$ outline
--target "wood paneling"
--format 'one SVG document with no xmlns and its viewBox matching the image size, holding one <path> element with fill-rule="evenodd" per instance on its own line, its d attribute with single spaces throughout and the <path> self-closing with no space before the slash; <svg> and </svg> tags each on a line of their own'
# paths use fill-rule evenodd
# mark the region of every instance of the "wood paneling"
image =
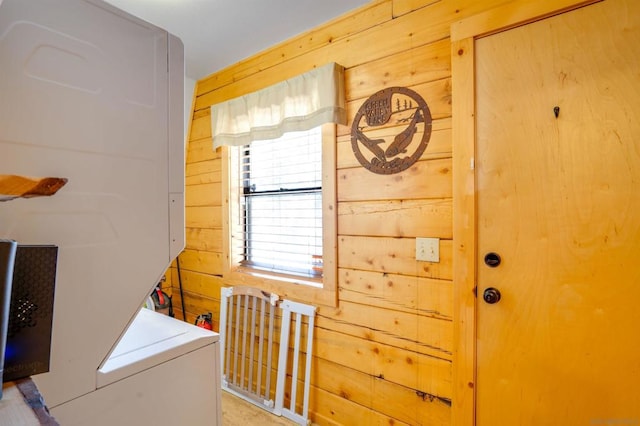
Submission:
<svg viewBox="0 0 640 426">
<path fill-rule="evenodd" d="M 451 182 L 451 93 L 447 11 L 449 4 L 422 5 L 419 12 L 391 21 L 391 1 L 380 1 L 344 18 L 213 75 L 199 83 L 188 154 L 186 199 L 187 249 L 181 256 L 181 275 L 188 319 L 204 311 L 216 311 L 222 279 L 217 276 L 223 273 L 221 195 L 222 170 L 219 152 L 212 150 L 209 107 L 212 103 L 259 89 L 332 60 L 346 66 L 347 113 L 350 119 L 368 96 L 389 86 L 410 87 L 427 100 L 434 120 L 429 145 L 419 162 L 402 174 L 382 176 L 365 171 L 352 154 L 349 126 L 338 126 L 337 153 L 337 207 L 339 308 L 320 307 L 317 325 L 314 377 L 324 377 L 336 370 L 353 379 L 348 389 L 338 390 L 326 380 L 314 379 L 311 407 L 313 420 L 321 424 L 447 424 L 450 418 L 452 337 L 451 239 L 452 235 Z M 415 236 L 441 237 L 441 263 L 434 264 L 415 261 Z M 397 134 L 397 128 L 378 129 L 382 137 Z M 426 18 L 440 23 L 432 26 L 421 25 Z M 173 286 L 177 281 L 174 267 L 171 279 Z M 335 34 L 329 43 L 325 37 L 329 34 Z"/>
<path fill-rule="evenodd" d="M 445 319 L 452 319 L 453 306 L 452 295 L 452 285 L 451 281 L 393 274 L 382 272 L 363 271 L 348 269 L 339 269 L 340 300 L 361 303 L 371 307 L 388 309 Z"/>
<path fill-rule="evenodd" d="M 199 85 L 199 94 L 205 94 L 234 82 L 256 75 L 269 68 L 298 56 L 306 54 L 316 49 L 330 45 L 335 45 L 337 41 L 346 39 L 352 35 L 375 26 L 382 22 L 388 21 L 391 17 L 391 1 L 385 0 L 363 7 L 355 13 L 349 14 L 335 20 L 329 24 L 310 31 L 246 60 L 241 61 L 233 66 L 205 78 Z M 277 78 L 274 82 L 280 81 Z"/>
<path fill-rule="evenodd" d="M 211 312 L 212 314 L 212 325 L 215 330 L 219 329 L 219 307 L 220 303 L 219 299 L 211 299 L 198 294 L 185 291 L 183 292 L 185 299 L 186 322 L 194 324 L 198 315 Z M 182 320 L 183 318 L 183 313 L 181 307 L 182 300 L 179 292 L 174 292 L 172 299 L 174 309 L 175 317 Z"/>
<path fill-rule="evenodd" d="M 310 401 L 310 417 L 313 422 L 317 424 L 328 425 L 378 425 L 391 424 L 401 426 L 408 426 L 408 424 L 385 415 L 363 405 L 356 404 L 339 396 L 312 386 Z"/>
<path fill-rule="evenodd" d="M 311 300 L 319 305 L 315 345 L 310 413 L 313 421 L 321 425 L 356 424 L 449 425 L 453 418 L 457 425 L 473 424 L 473 368 L 469 369 L 474 352 L 472 275 L 473 259 L 458 267 L 470 269 L 453 283 L 453 252 L 463 255 L 475 253 L 467 234 L 454 241 L 454 219 L 458 230 L 475 226 L 471 217 L 454 217 L 454 211 L 473 202 L 472 153 L 460 139 L 473 135 L 473 126 L 460 126 L 461 121 L 472 123 L 469 110 L 461 109 L 460 117 L 453 116 L 452 90 L 473 91 L 472 72 L 464 71 L 452 79 L 451 64 L 465 68 L 471 52 L 463 42 L 452 47 L 449 37 L 451 25 L 469 16 L 512 4 L 514 0 L 376 0 L 349 14 L 286 41 L 205 78 L 197 84 L 187 155 L 186 178 L 186 251 L 180 256 L 182 281 L 188 320 L 192 321 L 198 313 L 211 312 L 218 316 L 219 294 L 225 272 L 224 244 L 230 244 L 222 214 L 226 201 L 222 193 L 229 168 L 211 142 L 210 105 L 255 91 L 332 61 L 344 65 L 348 124 L 337 126 L 336 167 L 337 202 L 335 206 L 338 252 L 337 267 L 338 307 L 327 307 L 323 299 Z M 434 120 L 429 145 L 419 161 L 406 171 L 391 175 L 378 175 L 365 170 L 354 156 L 351 144 L 351 123 L 359 107 L 375 92 L 392 86 L 407 87 L 417 92 L 426 100 Z M 415 237 L 440 237 L 440 263 L 422 262 L 415 259 Z M 169 276 L 176 308 L 180 307 L 175 261 Z M 371 132 L 380 137 L 391 137 L 400 131 L 391 125 Z M 307 293 L 302 285 L 284 296 L 304 301 Z M 452 383 L 452 361 L 463 366 Z M 454 121 L 464 134 L 451 135 Z M 454 200 L 454 181 L 459 190 L 460 200 Z M 535 1 L 528 1 L 529 7 L 535 9 Z"/>
<path fill-rule="evenodd" d="M 221 275 L 222 271 L 222 261 L 220 253 L 207 251 L 185 249 L 180 255 L 180 264 L 182 273 L 186 271 L 203 273 L 207 275 Z M 201 293 L 204 289 L 200 289 L 197 292 Z"/>
<path fill-rule="evenodd" d="M 429 109 L 433 120 L 435 120 L 451 116 L 451 83 L 449 78 L 433 81 L 410 87 L 411 89 L 420 95 L 423 99 L 427 100 Z M 347 103 L 347 115 L 348 119 L 347 126 L 350 131 L 353 122 L 353 118 L 367 98 L 351 101 Z M 372 87 L 370 95 L 378 91 Z"/>
<path fill-rule="evenodd" d="M 367 374 L 375 376 L 406 387 L 422 391 L 434 396 L 451 399 L 451 361 L 419 353 L 414 351 L 387 345 L 369 339 L 365 339 L 327 329 L 317 327 L 315 356 L 334 362 Z"/>
<path fill-rule="evenodd" d="M 393 16 L 396 17 L 412 12 L 418 9 L 432 4 L 442 0 L 394 0 L 393 5 Z"/>
<path fill-rule="evenodd" d="M 418 391 L 388 381 L 323 359 L 318 359 L 316 368 L 324 374 L 314 374 L 314 382 L 317 387 L 338 397 L 356 404 L 367 407 L 394 420 L 393 424 L 400 422 L 412 425 L 448 425 L 450 418 L 450 403 L 446 400 L 423 394 Z M 355 424 L 365 424 L 357 422 Z"/>
<path fill-rule="evenodd" d="M 433 121 L 432 132 L 425 151 L 420 158 L 421 160 L 434 159 L 451 158 L 452 154 L 451 137 L 451 128 L 439 129 L 443 125 L 450 124 L 450 119 Z M 337 151 L 337 169 L 356 167 L 362 167 L 354 155 L 350 134 L 344 134 L 338 138 Z M 387 138 L 397 134 L 397 130 L 393 129 L 385 129 L 369 132 L 369 136 L 373 138 Z M 422 138 L 423 132 L 416 133 L 416 138 Z"/>
<path fill-rule="evenodd" d="M 210 109 L 206 108 L 194 114 L 194 119 L 192 123 L 191 132 L 191 143 L 204 139 L 208 139 L 209 147 L 210 149 L 212 147 L 211 132 L 211 120 Z M 192 150 L 190 146 L 190 154 Z M 193 161 L 189 161 L 190 164 Z"/>
<path fill-rule="evenodd" d="M 214 160 L 219 159 L 219 155 L 213 150 L 212 141 L 210 136 L 206 137 L 206 138 L 198 140 L 194 140 L 189 143 L 189 147 L 187 153 L 187 164 L 191 164 L 210 160 Z"/>
<path fill-rule="evenodd" d="M 395 274 L 452 280 L 452 240 L 440 240 L 440 262 L 436 263 L 417 261 L 415 257 L 415 238 L 391 238 L 348 236 L 339 236 L 339 267 Z"/>
<path fill-rule="evenodd" d="M 410 48 L 446 39 L 449 35 L 453 6 L 450 1 L 444 1 L 418 10 L 414 13 L 380 23 L 366 30 L 324 46 L 291 59 L 281 58 L 280 62 L 244 78 L 206 93 L 200 92 L 196 103 L 196 110 L 207 108 L 212 104 L 259 90 L 328 62 L 336 62 L 348 68 L 405 51 Z M 423 25 L 428 21 L 431 25 Z"/>
<path fill-rule="evenodd" d="M 222 224 L 219 206 L 191 206 L 185 208 L 185 219 L 187 228 L 200 228 L 221 229 Z"/>
<path fill-rule="evenodd" d="M 221 253 L 222 249 L 222 231 L 218 229 L 188 228 L 186 230 L 186 248 L 200 251 L 204 251 Z"/>
<path fill-rule="evenodd" d="M 185 196 L 185 207 L 200 206 L 217 206 L 221 205 L 221 199 L 220 195 L 221 191 L 221 184 L 217 181 L 212 183 L 194 185 L 190 185 L 186 187 Z"/>
<path fill-rule="evenodd" d="M 200 184 L 221 182 L 221 177 L 220 162 L 215 159 L 204 160 L 204 161 L 189 163 L 186 168 L 185 183 L 187 186 Z"/>
<path fill-rule="evenodd" d="M 317 326 L 322 327 L 369 340 L 431 356 L 451 360 L 452 330 L 450 321 L 429 317 L 417 316 L 413 313 L 386 309 L 380 309 L 376 311 L 376 315 L 368 315 L 371 309 L 368 305 L 343 301 L 338 309 L 330 308 L 321 308 L 318 313 Z"/>
<path fill-rule="evenodd" d="M 438 159 L 440 160 L 419 161 L 402 173 L 391 175 L 382 175 L 372 173 L 362 167 L 358 168 L 345 169 L 338 172 L 338 202 L 353 201 L 368 201 L 414 199 L 435 199 L 450 198 L 452 191 L 452 168 L 451 159 Z"/>
<path fill-rule="evenodd" d="M 390 86 L 408 87 L 427 82 L 446 79 L 451 76 L 450 61 L 450 44 L 448 40 L 442 40 L 434 43 L 420 46 L 395 55 L 386 57 L 351 68 L 345 70 L 346 96 L 348 100 L 365 99 L 374 92 Z"/>
<path fill-rule="evenodd" d="M 214 274 L 209 274 L 201 272 L 196 272 L 182 269 L 182 261 L 181 262 L 181 278 L 184 292 L 185 290 L 194 294 L 199 294 L 206 297 L 219 300 L 220 296 L 220 291 L 223 286 L 221 277 Z M 174 284 L 174 294 L 178 282 L 177 273 L 177 269 L 172 269 L 172 281 Z M 182 253 L 179 257 L 182 259 Z"/>
<path fill-rule="evenodd" d="M 409 237 L 429 236 L 445 239 L 451 239 L 452 211 L 451 199 L 420 199 L 416 200 L 388 200 L 376 202 L 341 202 L 338 208 L 338 234 L 343 235 L 376 236 Z"/>
</svg>

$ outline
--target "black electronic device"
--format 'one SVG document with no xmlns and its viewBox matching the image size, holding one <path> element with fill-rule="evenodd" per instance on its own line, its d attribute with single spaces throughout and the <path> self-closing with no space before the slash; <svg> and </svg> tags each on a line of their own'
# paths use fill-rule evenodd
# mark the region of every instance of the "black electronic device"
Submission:
<svg viewBox="0 0 640 426">
<path fill-rule="evenodd" d="M 58 247 L 51 245 L 26 245 L 18 244 L 16 248 L 12 284 L 7 332 L 4 372 L 3 381 L 11 381 L 49 371 L 54 294 L 56 278 Z"/>
</svg>

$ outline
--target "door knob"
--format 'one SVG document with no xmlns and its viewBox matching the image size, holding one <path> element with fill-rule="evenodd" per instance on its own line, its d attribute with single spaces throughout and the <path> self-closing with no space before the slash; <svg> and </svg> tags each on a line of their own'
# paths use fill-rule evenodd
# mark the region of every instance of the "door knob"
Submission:
<svg viewBox="0 0 640 426">
<path fill-rule="evenodd" d="M 501 294 L 499 290 L 495 288 L 491 287 L 490 287 L 486 289 L 485 289 L 483 294 L 483 298 L 486 303 L 490 304 L 494 304 L 500 301 L 501 297 Z"/>
</svg>

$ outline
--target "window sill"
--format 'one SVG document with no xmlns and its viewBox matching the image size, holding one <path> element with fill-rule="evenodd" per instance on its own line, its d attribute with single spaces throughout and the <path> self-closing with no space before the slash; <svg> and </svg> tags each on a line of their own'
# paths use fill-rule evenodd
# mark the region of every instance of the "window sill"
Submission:
<svg viewBox="0 0 640 426">
<path fill-rule="evenodd" d="M 276 294 L 282 298 L 294 300 L 304 303 L 318 304 L 333 307 L 337 307 L 337 293 L 332 289 L 326 289 L 327 285 L 323 283 L 321 279 L 315 279 L 283 274 L 278 274 L 251 268 L 241 266 L 237 266 L 229 271 L 223 278 L 223 283 L 228 286 L 240 285 L 254 287 Z"/>
</svg>

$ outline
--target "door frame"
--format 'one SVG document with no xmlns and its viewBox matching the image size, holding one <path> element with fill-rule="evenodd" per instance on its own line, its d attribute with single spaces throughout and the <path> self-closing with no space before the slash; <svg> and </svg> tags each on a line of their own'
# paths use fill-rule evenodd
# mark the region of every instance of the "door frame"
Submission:
<svg viewBox="0 0 640 426">
<path fill-rule="evenodd" d="M 452 108 L 453 178 L 453 224 L 454 246 L 453 257 L 454 313 L 452 399 L 452 426 L 467 426 L 475 424 L 476 368 L 476 329 L 477 299 L 476 294 L 477 268 L 477 195 L 475 165 L 476 150 L 475 91 L 475 40 L 484 37 L 605 0 L 515 0 L 507 4 L 453 23 L 451 27 Z"/>
</svg>

